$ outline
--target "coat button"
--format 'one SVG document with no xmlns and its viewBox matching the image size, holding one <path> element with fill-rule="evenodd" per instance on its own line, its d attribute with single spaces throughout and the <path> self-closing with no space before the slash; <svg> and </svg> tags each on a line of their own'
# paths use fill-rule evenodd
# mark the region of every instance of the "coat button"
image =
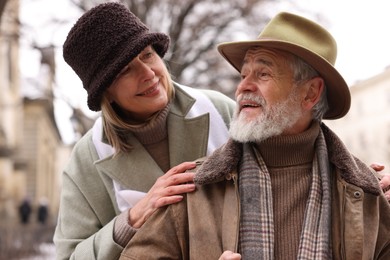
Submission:
<svg viewBox="0 0 390 260">
<path fill-rule="evenodd" d="M 355 191 L 353 194 L 356 199 L 360 199 L 362 197 L 362 193 L 359 191 Z"/>
</svg>

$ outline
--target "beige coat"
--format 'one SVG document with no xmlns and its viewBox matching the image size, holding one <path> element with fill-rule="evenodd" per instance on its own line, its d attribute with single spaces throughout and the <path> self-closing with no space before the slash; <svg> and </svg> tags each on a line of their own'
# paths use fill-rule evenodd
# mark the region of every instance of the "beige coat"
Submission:
<svg viewBox="0 0 390 260">
<path fill-rule="evenodd" d="M 186 200 L 181 203 L 172 205 L 156 212 L 136 234 L 123 252 L 120 259 L 140 259 L 144 260 L 153 259 L 189 259 L 193 260 L 216 259 L 226 250 L 231 250 L 237 252 L 238 242 L 240 210 L 238 189 L 236 184 L 237 174 L 232 166 L 225 164 L 240 156 L 229 150 L 227 144 L 214 161 L 207 161 L 208 166 L 197 172 L 196 180 L 202 184 L 196 192 L 188 194 Z M 322 125 L 328 148 L 329 156 L 334 175 L 332 186 L 332 235 L 333 259 L 346 259 L 350 260 L 365 259 L 375 259 L 390 260 L 390 207 L 379 186 L 377 179 L 368 167 L 352 156 L 337 137 L 326 126 Z"/>
<path fill-rule="evenodd" d="M 110 156 L 104 159 L 99 158 L 92 140 L 92 134 L 90 130 L 74 147 L 69 163 L 63 173 L 59 216 L 54 238 L 54 242 L 56 246 L 57 259 L 102 259 L 106 260 L 118 259 L 123 248 L 113 240 L 113 229 L 116 216 L 120 213 L 114 196 L 113 180 L 128 189 L 147 192 L 159 177 L 164 173 L 144 148 L 133 135 L 129 134 L 130 142 L 136 147 L 131 152 L 114 157 Z M 183 91 L 180 87 L 176 86 L 176 95 L 167 118 L 169 141 L 170 165 L 174 166 L 185 161 L 191 161 L 206 155 L 210 121 L 209 115 L 205 114 L 196 118 L 186 119 L 187 114 L 195 102 L 194 98 Z M 228 127 L 234 107 L 234 101 L 218 92 L 202 90 L 202 92 L 210 98 Z"/>
</svg>

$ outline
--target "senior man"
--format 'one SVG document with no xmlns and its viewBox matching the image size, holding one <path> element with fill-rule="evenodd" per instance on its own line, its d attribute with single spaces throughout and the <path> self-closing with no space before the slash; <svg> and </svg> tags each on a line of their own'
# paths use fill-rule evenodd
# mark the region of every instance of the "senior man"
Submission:
<svg viewBox="0 0 390 260">
<path fill-rule="evenodd" d="M 237 108 L 230 129 L 230 140 L 205 160 L 197 170 L 194 181 L 197 185 L 197 191 L 186 195 L 186 200 L 157 211 L 137 233 L 122 253 L 121 259 L 313 259 L 390 259 L 390 207 L 372 170 L 349 152 L 340 139 L 323 123 L 321 119 L 337 119 L 346 115 L 350 107 L 350 92 L 345 80 L 334 67 L 337 52 L 335 39 L 321 26 L 303 17 L 283 12 L 273 18 L 255 41 L 225 43 L 218 46 L 219 53 L 242 75 L 236 91 Z"/>
</svg>

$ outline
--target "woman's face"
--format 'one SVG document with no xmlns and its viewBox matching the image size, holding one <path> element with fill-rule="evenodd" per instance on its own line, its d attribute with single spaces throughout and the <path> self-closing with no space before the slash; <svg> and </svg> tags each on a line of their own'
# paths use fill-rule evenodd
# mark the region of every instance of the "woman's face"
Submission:
<svg viewBox="0 0 390 260">
<path fill-rule="evenodd" d="M 168 103 L 168 97 L 167 90 L 168 86 L 167 69 L 163 61 L 151 46 L 148 46 L 125 67 L 118 75 L 112 84 L 108 89 L 108 97 L 110 102 L 114 102 L 121 107 L 129 119 L 140 122 L 144 121 L 157 112 L 165 107 Z"/>
</svg>

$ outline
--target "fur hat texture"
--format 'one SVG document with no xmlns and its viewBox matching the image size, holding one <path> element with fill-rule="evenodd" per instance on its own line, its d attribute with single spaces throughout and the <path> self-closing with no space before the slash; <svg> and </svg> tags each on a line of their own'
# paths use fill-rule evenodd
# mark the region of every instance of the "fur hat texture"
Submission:
<svg viewBox="0 0 390 260">
<path fill-rule="evenodd" d="M 64 59 L 72 68 L 80 78 L 88 94 L 88 107 L 93 111 L 100 111 L 102 96 L 104 92 L 112 83 L 121 70 L 130 62 L 147 46 L 152 45 L 161 58 L 164 56 L 169 46 L 170 39 L 166 34 L 151 32 L 145 24 L 121 3 L 103 3 L 91 9 L 82 15 L 70 30 L 63 46 L 63 55 Z"/>
</svg>

